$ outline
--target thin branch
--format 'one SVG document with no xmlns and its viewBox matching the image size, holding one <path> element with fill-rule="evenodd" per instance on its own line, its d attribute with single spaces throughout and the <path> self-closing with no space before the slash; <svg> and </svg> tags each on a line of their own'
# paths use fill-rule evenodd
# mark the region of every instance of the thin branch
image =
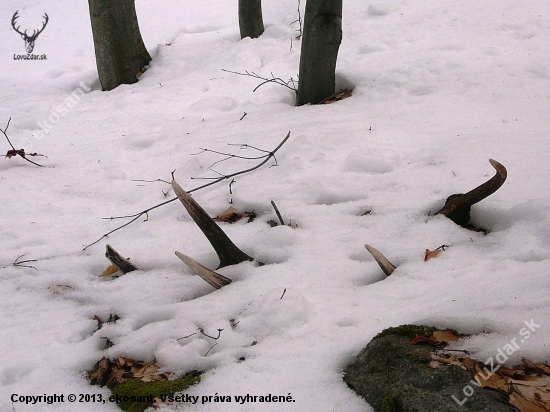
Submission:
<svg viewBox="0 0 550 412">
<path fill-rule="evenodd" d="M 25 265 L 25 263 L 33 262 L 37 262 L 37 260 L 35 259 L 24 260 L 20 260 L 24 255 L 25 254 L 21 255 L 18 255 L 18 256 L 14 261 L 12 264 L 8 265 L 9 266 L 19 267 L 32 268 L 38 271 L 39 270 L 35 267 L 31 265 Z M 4 266 L 5 269 L 8 266 Z"/>
<path fill-rule="evenodd" d="M 302 19 L 300 9 L 300 0 L 298 0 L 298 5 L 297 9 L 298 13 L 298 19 L 289 24 L 291 25 L 297 22 L 299 23 L 299 29 L 295 30 L 296 31 L 299 33 L 297 37 L 296 36 L 296 40 L 299 40 L 302 36 L 303 32 L 302 31 Z"/>
<path fill-rule="evenodd" d="M 210 182 L 187 191 L 187 193 L 191 193 L 213 185 L 227 179 L 230 179 L 236 176 L 248 173 L 260 168 L 273 158 L 275 162 L 274 166 L 277 165 L 275 154 L 286 142 L 290 137 L 290 133 L 289 131 L 285 138 L 279 143 L 277 147 L 268 153 L 263 161 L 252 167 L 241 171 L 226 175 L 224 175 Z M 148 219 L 148 213 L 153 210 L 177 200 L 179 199 L 176 197 L 158 204 L 138 213 L 131 215 L 115 217 L 105 218 L 111 220 L 127 218 L 131 220 L 121 225 L 105 234 L 94 242 L 84 247 L 83 251 L 92 246 L 98 243 L 109 236 L 111 234 L 129 225 L 137 220 L 145 214 Z"/>
<path fill-rule="evenodd" d="M 283 86 L 297 93 L 297 89 L 295 86 L 294 81 L 291 77 L 286 83 L 283 79 L 274 77 L 273 73 L 271 73 L 272 78 L 266 78 L 259 75 L 253 72 L 249 72 L 245 70 L 245 72 L 243 73 L 235 71 L 226 70 L 225 68 L 220 70 L 230 73 L 239 75 L 252 77 L 258 79 L 262 80 L 264 81 L 253 89 L 254 93 L 258 88 L 267 83 L 275 83 L 279 85 Z M 292 86 L 289 85 L 292 84 Z"/>
<path fill-rule="evenodd" d="M 230 143 L 227 145 L 232 146 L 239 146 L 241 150 L 245 150 L 249 148 L 251 148 L 258 151 L 269 154 L 270 152 L 266 150 L 258 148 L 254 146 L 247 144 L 232 144 Z M 255 158 L 249 158 L 252 159 L 257 159 Z"/>
<path fill-rule="evenodd" d="M 40 167 L 45 167 L 42 165 L 32 161 L 25 156 L 24 149 L 19 150 L 15 149 L 15 148 L 11 142 L 7 134 L 7 130 L 9 126 L 11 119 L 11 117 L 10 117 L 4 130 L 0 129 L 0 130 L 5 137 L 11 147 L 12 147 L 13 151 L 12 153 L 15 155 L 18 155 L 28 162 Z"/>
<path fill-rule="evenodd" d="M 283 219 L 274 201 L 272 199 L 271 203 L 278 217 L 281 224 L 282 225 L 284 226 L 285 224 Z"/>
<path fill-rule="evenodd" d="M 210 352 L 217 344 L 217 342 L 213 344 L 205 354 L 204 357 L 206 357 Z"/>
<path fill-rule="evenodd" d="M 218 336 L 216 337 L 210 336 L 206 334 L 202 328 L 199 328 L 199 331 L 205 336 L 212 339 L 217 340 L 220 338 L 221 334 L 221 333 L 224 329 L 219 328 L 217 329 L 218 333 Z"/>
<path fill-rule="evenodd" d="M 143 182 L 162 182 L 170 185 L 171 183 L 165 180 L 158 178 L 160 179 L 150 180 L 137 179 L 133 179 L 130 181 Z"/>
<path fill-rule="evenodd" d="M 182 339 L 185 339 L 197 334 L 197 332 L 195 332 L 191 334 L 180 338 L 177 338 L 176 341 L 178 341 Z"/>
</svg>

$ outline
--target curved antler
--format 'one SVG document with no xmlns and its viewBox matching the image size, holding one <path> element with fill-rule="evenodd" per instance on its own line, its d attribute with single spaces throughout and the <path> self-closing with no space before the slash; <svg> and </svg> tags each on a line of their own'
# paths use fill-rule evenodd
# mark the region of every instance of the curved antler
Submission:
<svg viewBox="0 0 550 412">
<path fill-rule="evenodd" d="M 495 160 L 489 159 L 490 164 L 496 169 L 496 174 L 491 179 L 465 194 L 454 194 L 448 197 L 443 207 L 434 215 L 442 214 L 452 220 L 459 225 L 463 226 L 467 225 L 470 219 L 470 210 L 472 205 L 488 197 L 499 189 L 505 181 L 507 177 L 507 170 L 502 164 Z"/>
</svg>

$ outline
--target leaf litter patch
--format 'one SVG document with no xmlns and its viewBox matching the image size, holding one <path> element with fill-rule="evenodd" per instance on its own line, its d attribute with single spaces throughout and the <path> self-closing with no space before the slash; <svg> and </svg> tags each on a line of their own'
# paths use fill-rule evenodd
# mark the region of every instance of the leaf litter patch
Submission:
<svg viewBox="0 0 550 412">
<path fill-rule="evenodd" d="M 488 369 L 486 364 L 473 359 L 467 356 L 467 351 L 464 355 L 455 353 L 443 353 L 433 352 L 431 356 L 432 360 L 428 366 L 435 369 L 447 366 L 455 365 L 473 374 L 475 378 L 470 382 L 481 388 L 487 388 L 495 390 L 508 397 L 510 405 L 520 412 L 550 412 L 550 366 L 546 363 L 536 363 L 526 358 L 522 358 L 523 365 L 517 365 L 511 368 L 506 368 L 501 365 Z M 447 347 L 449 343 L 468 336 L 459 334 L 455 331 L 449 329 L 444 331 L 434 331 L 431 337 L 416 336 L 412 341 L 413 344 L 427 344 L 441 349 Z"/>
<path fill-rule="evenodd" d="M 200 381 L 200 371 L 192 371 L 181 378 L 170 380 L 171 372 L 160 372 L 160 366 L 153 362 L 140 361 L 120 356 L 112 360 L 104 357 L 97 364 L 94 370 L 89 372 L 90 381 L 92 385 L 107 386 L 111 391 L 115 401 L 122 410 L 128 412 L 141 412 L 152 406 L 157 407 L 165 403 L 165 397 L 185 390 Z"/>
</svg>

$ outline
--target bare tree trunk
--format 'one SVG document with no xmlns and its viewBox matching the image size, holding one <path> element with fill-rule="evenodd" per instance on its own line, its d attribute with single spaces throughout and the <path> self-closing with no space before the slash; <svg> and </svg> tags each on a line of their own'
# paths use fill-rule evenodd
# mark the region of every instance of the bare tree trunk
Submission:
<svg viewBox="0 0 550 412">
<path fill-rule="evenodd" d="M 150 56 L 143 42 L 140 32 L 135 7 L 134 0 L 88 0 L 97 66 L 100 82 L 103 90 L 110 90 L 122 84 L 131 84 L 137 82 L 137 77 L 151 60 Z"/>
<path fill-rule="evenodd" d="M 304 28 L 302 40 L 297 97 L 297 105 L 316 104 L 335 93 L 335 71 L 338 52 L 342 37 L 342 0 L 307 0 L 304 19 Z"/>
<path fill-rule="evenodd" d="M 261 0 L 239 0 L 238 6 L 239 24 L 241 39 L 246 37 L 255 38 L 259 37 L 264 31 L 264 27 L 262 15 Z"/>
</svg>

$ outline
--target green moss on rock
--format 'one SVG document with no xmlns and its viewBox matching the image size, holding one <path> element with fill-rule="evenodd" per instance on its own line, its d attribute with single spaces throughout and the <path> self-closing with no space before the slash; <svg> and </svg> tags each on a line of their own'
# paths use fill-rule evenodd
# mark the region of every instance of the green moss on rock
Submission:
<svg viewBox="0 0 550 412">
<path fill-rule="evenodd" d="M 200 381 L 200 377 L 195 373 L 184 376 L 179 379 L 162 381 L 146 382 L 133 378 L 128 378 L 123 382 L 111 388 L 112 394 L 116 399 L 120 399 L 118 405 L 123 411 L 130 412 L 142 412 L 153 404 L 153 400 L 161 395 L 169 395 L 183 391 L 192 385 Z"/>
<path fill-rule="evenodd" d="M 402 412 L 402 404 L 399 393 L 393 392 L 389 391 L 391 392 L 387 392 L 382 402 L 382 412 Z"/>
<path fill-rule="evenodd" d="M 391 335 L 403 336 L 413 340 L 416 336 L 429 337 L 438 329 L 434 327 L 411 325 L 402 325 L 400 326 L 387 328 L 374 337 L 373 340 L 379 338 Z"/>
</svg>

